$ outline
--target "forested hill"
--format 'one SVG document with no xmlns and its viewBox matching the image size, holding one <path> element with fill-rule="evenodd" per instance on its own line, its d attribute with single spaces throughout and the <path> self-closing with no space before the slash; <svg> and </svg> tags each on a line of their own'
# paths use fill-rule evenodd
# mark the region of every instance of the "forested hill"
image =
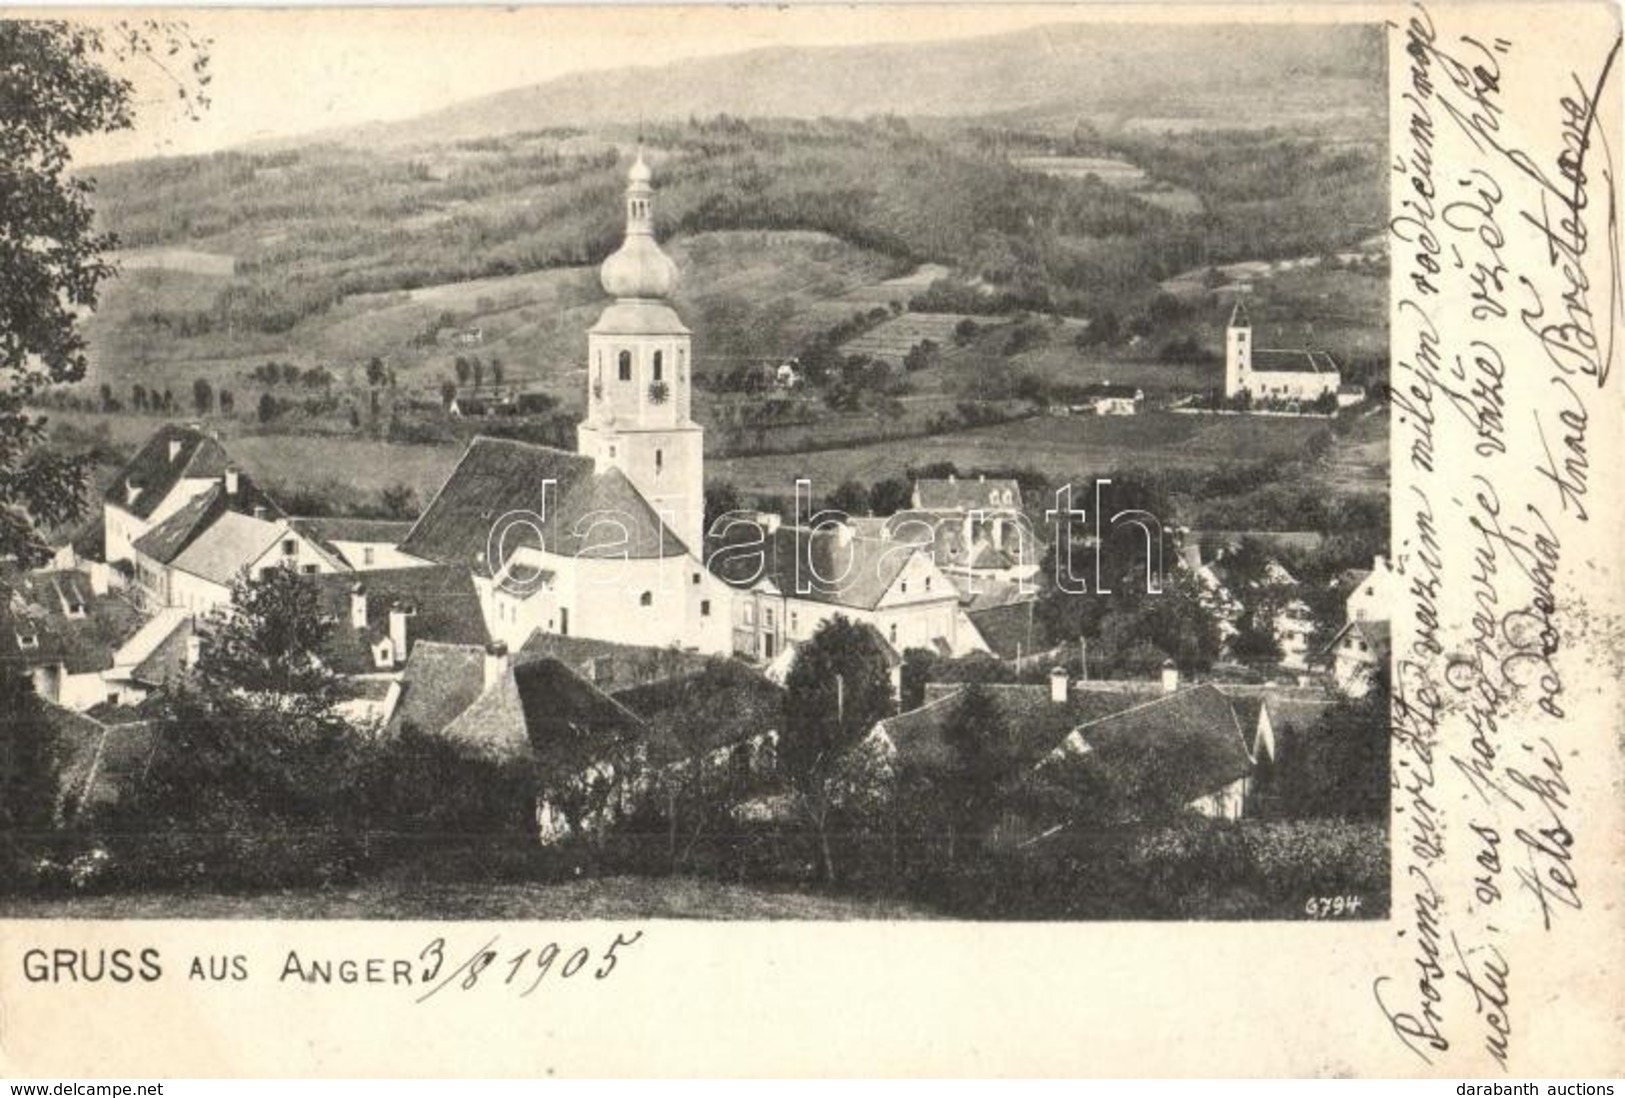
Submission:
<svg viewBox="0 0 1625 1098">
<path fill-rule="evenodd" d="M 466 140 L 563 125 L 590 127 L 642 119 L 665 121 L 716 115 L 858 118 L 888 113 L 912 117 L 961 117 L 1040 110 L 1048 114 L 1159 121 L 1170 116 L 1170 105 L 1210 112 L 1210 121 L 1245 126 L 1289 123 L 1306 116 L 1370 121 L 1381 116 L 1384 46 L 1380 26 L 1192 25 L 1144 26 L 1057 24 L 1001 35 L 963 40 L 812 48 L 770 48 L 655 67 L 638 65 L 631 54 L 626 68 L 580 74 L 471 100 L 405 121 L 334 130 L 320 139 L 372 147 Z"/>
</svg>

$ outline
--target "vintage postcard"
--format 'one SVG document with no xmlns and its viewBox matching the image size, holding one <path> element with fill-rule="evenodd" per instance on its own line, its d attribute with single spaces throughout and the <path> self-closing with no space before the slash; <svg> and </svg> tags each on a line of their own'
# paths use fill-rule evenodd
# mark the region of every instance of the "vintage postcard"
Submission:
<svg viewBox="0 0 1625 1098">
<path fill-rule="evenodd" d="M 1620 13 L 1608 4 L 1424 4 L 952 5 L 20 10 L 0 15 L 0 1072 L 12 1077 L 604 1075 L 1615 1076 L 1625 1072 L 1625 723 L 1619 350 Z"/>
</svg>

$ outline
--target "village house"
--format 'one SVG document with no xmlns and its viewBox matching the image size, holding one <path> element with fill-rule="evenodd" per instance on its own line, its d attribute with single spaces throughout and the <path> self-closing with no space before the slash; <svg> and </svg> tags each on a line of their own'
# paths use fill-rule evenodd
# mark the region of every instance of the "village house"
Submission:
<svg viewBox="0 0 1625 1098">
<path fill-rule="evenodd" d="M 894 656 L 914 646 L 956 656 L 988 650 L 961 606 L 958 590 L 923 546 L 860 533 L 857 523 L 831 520 L 813 527 L 784 526 L 767 517 L 765 523 L 740 523 L 725 533 L 710 559 L 720 576 L 737 588 L 732 607 L 732 652 L 786 670 L 797 646 L 811 638 L 821 624 L 839 615 L 874 628 Z"/>
<path fill-rule="evenodd" d="M 1078 392 L 1076 401 L 1067 407 L 1070 414 L 1090 414 L 1098 416 L 1136 415 L 1143 404 L 1145 397 L 1144 390 L 1132 386 L 1102 382 L 1086 386 Z"/>
<path fill-rule="evenodd" d="M 1225 397 L 1232 399 L 1245 394 L 1255 402 L 1266 401 L 1307 405 L 1327 395 L 1335 397 L 1341 386 L 1341 374 L 1335 362 L 1328 353 L 1319 350 L 1254 348 L 1252 330 L 1244 305 L 1238 300 L 1234 306 L 1227 328 L 1226 351 Z"/>
<path fill-rule="evenodd" d="M 1387 621 L 1391 615 L 1391 606 L 1398 593 L 1398 581 L 1395 572 L 1385 556 L 1375 556 L 1370 570 L 1346 570 L 1336 581 L 1338 589 L 1345 592 L 1345 621 Z"/>
<path fill-rule="evenodd" d="M 212 488 L 135 542 L 136 585 L 147 608 L 174 607 L 202 617 L 230 605 L 233 584 L 238 578 L 261 579 L 270 568 L 281 568 L 308 575 L 348 572 L 345 562 L 278 514 L 275 518 L 262 506 L 249 513 L 231 509 L 229 490 L 221 499 Z"/>
<path fill-rule="evenodd" d="M 424 566 L 429 562 L 402 552 L 398 547 L 410 531 L 413 523 L 408 521 L 339 517 L 291 518 L 290 525 L 294 531 L 309 539 L 350 570 L 358 572 Z"/>
<path fill-rule="evenodd" d="M 0 577 L 0 659 L 27 671 L 39 696 L 72 711 L 85 711 L 104 704 L 134 704 L 158 688 L 184 660 L 191 625 L 186 615 L 167 611 L 147 619 L 125 592 L 96 583 L 89 572 L 77 570 L 12 571 Z"/>
<path fill-rule="evenodd" d="M 197 427 L 170 424 L 157 430 L 107 487 L 103 502 L 104 560 L 109 563 L 132 560 L 134 542 L 200 494 L 224 484 L 234 464 L 220 442 Z"/>
<path fill-rule="evenodd" d="M 1388 620 L 1354 619 L 1347 622 L 1323 650 L 1321 659 L 1329 665 L 1333 681 L 1339 690 L 1351 697 L 1364 697 L 1371 690 L 1381 673 L 1387 669 L 1391 652 L 1390 629 Z"/>
</svg>

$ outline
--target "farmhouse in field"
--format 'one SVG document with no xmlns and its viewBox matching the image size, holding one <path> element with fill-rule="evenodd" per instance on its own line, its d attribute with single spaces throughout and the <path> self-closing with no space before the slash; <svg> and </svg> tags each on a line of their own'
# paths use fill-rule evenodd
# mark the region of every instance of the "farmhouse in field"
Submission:
<svg viewBox="0 0 1625 1098">
<path fill-rule="evenodd" d="M 1233 399 L 1244 394 L 1256 402 L 1268 401 L 1304 404 L 1313 402 L 1329 395 L 1335 400 L 1341 386 L 1341 373 L 1329 354 L 1319 350 L 1254 348 L 1250 321 L 1243 304 L 1237 300 L 1227 326 L 1225 396 Z"/>
</svg>

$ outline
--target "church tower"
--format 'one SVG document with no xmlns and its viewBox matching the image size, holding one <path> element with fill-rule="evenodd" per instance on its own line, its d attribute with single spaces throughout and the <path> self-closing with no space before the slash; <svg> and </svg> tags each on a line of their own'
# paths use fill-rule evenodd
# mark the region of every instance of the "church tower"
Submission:
<svg viewBox="0 0 1625 1098">
<path fill-rule="evenodd" d="M 1227 327 L 1226 352 L 1225 396 L 1233 398 L 1248 388 L 1250 382 L 1252 345 L 1250 322 L 1243 304 L 1238 300 L 1234 307 Z"/>
<path fill-rule="evenodd" d="M 586 417 L 578 429 L 578 449 L 601 469 L 613 466 L 620 469 L 694 555 L 703 557 L 703 429 L 691 420 L 691 333 L 667 302 L 678 281 L 677 267 L 655 242 L 651 173 L 640 152 L 630 171 L 626 193 L 626 230 L 623 245 L 600 266 L 602 288 L 615 298 L 588 333 L 588 403 Z"/>
</svg>

